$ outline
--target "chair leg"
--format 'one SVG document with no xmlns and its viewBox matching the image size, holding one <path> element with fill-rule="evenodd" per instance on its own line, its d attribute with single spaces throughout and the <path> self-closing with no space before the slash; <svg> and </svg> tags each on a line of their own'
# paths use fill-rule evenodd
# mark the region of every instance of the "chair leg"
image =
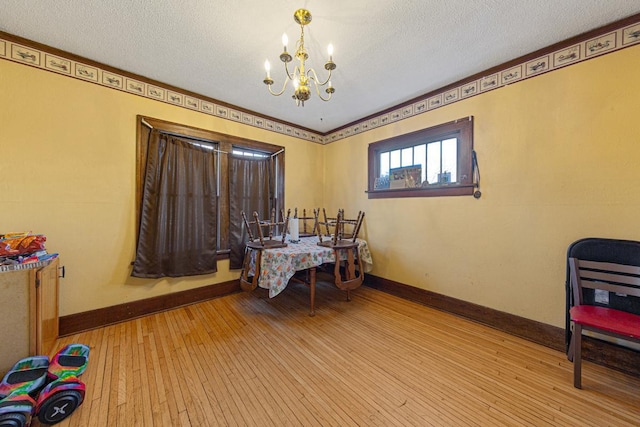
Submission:
<svg viewBox="0 0 640 427">
<path fill-rule="evenodd" d="M 256 256 L 255 263 L 255 272 L 250 282 L 249 279 L 250 259 L 252 252 L 249 248 L 245 248 L 245 253 L 242 270 L 240 276 L 240 285 L 242 290 L 247 292 L 256 289 L 259 276 L 260 272 L 259 267 L 261 255 L 261 251 L 257 251 Z"/>
<path fill-rule="evenodd" d="M 346 248 L 334 248 L 334 252 L 336 261 L 334 271 L 335 286 L 342 290 L 347 291 L 353 290 L 359 287 L 363 282 L 364 278 L 361 258 L 354 255 L 354 251 L 350 248 L 346 249 L 346 259 L 344 262 L 344 274 L 345 278 L 343 279 L 341 270 L 342 262 L 340 261 L 340 250 L 344 251 Z M 358 275 L 356 275 L 356 260 L 358 263 Z M 346 296 L 350 301 L 350 293 Z"/>
<path fill-rule="evenodd" d="M 316 279 L 316 267 L 309 268 L 310 278 L 309 284 L 310 288 L 310 311 L 309 316 L 313 317 L 314 315 L 315 317 L 315 301 Z"/>
<path fill-rule="evenodd" d="M 245 290 L 249 290 L 248 286 L 249 286 L 248 276 L 249 266 L 249 252 L 248 248 L 245 248 L 243 261 L 242 268 L 240 275 L 240 284 L 242 289 Z"/>
<path fill-rule="evenodd" d="M 580 389 L 581 389 L 581 351 L 582 331 L 582 327 L 579 323 L 574 323 L 574 330 L 572 335 L 573 351 L 574 377 L 574 387 Z"/>
<path fill-rule="evenodd" d="M 570 341 L 568 348 L 567 355 L 567 359 L 572 362 L 573 362 L 573 355 L 574 347 L 573 349 L 574 343 L 573 331 L 572 330 Z"/>
</svg>

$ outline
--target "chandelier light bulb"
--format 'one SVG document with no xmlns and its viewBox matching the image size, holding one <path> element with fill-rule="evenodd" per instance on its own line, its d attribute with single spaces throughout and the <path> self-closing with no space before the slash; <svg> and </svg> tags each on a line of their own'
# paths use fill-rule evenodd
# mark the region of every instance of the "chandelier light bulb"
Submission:
<svg viewBox="0 0 640 427">
<path fill-rule="evenodd" d="M 264 66 L 265 68 L 267 77 L 270 77 L 270 64 L 268 60 L 265 60 Z"/>
<path fill-rule="evenodd" d="M 284 47 L 285 51 L 288 43 L 288 38 L 286 34 L 287 33 L 283 33 L 282 38 L 282 43 Z"/>
<path fill-rule="evenodd" d="M 334 48 L 333 50 L 333 45 L 331 44 L 329 44 L 327 49 L 329 57 L 331 58 L 333 54 Z"/>
</svg>

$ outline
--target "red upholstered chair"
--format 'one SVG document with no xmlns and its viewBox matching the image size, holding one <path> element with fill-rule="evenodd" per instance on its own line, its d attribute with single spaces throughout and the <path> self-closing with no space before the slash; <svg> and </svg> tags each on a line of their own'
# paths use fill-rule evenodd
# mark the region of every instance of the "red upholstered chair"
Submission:
<svg viewBox="0 0 640 427">
<path fill-rule="evenodd" d="M 603 303 L 585 304 L 584 289 L 601 290 L 606 293 L 612 293 L 634 297 L 640 297 L 640 267 L 613 263 L 587 261 L 569 257 L 570 278 L 574 301 L 574 305 L 569 311 L 573 329 L 570 346 L 570 353 L 573 357 L 574 369 L 574 384 L 575 388 L 581 388 L 581 353 L 582 331 L 587 330 L 616 338 L 640 343 L 640 315 L 608 307 Z"/>
</svg>

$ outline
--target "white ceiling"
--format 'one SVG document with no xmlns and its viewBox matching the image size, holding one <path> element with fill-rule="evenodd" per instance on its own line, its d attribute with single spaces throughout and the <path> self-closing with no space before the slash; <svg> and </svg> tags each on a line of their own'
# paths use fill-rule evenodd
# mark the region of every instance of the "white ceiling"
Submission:
<svg viewBox="0 0 640 427">
<path fill-rule="evenodd" d="M 301 0 L 235 0 L 1 0 L 0 30 L 255 112 L 320 132 L 326 132 L 544 47 L 640 12 L 640 0 Z M 279 98 L 269 95 L 263 82 L 265 59 L 270 59 L 275 86 L 282 86 L 284 73 L 279 60 L 282 32 L 288 33 L 290 52 L 299 34 L 299 27 L 293 20 L 293 12 L 300 7 L 308 8 L 314 17 L 312 23 L 305 28 L 305 42 L 310 55 L 309 65 L 325 74 L 326 45 L 332 43 L 335 49 L 333 58 L 338 67 L 332 79 L 336 92 L 331 102 L 323 102 L 314 95 L 303 107 L 296 107 L 289 90 Z"/>
</svg>

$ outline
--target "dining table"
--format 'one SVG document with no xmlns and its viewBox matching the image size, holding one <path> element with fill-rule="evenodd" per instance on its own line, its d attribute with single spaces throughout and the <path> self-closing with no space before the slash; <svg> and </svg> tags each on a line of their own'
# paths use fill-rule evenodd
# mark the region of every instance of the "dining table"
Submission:
<svg viewBox="0 0 640 427">
<path fill-rule="evenodd" d="M 315 314 L 316 269 L 324 264 L 336 263 L 336 255 L 332 248 L 318 245 L 320 239 L 316 236 L 301 237 L 297 240 L 286 239 L 287 247 L 263 249 L 260 259 L 258 283 L 259 287 L 269 290 L 269 297 L 273 298 L 280 294 L 299 271 L 308 271 L 306 279 L 296 279 L 308 285 L 310 289 L 310 317 Z M 358 238 L 356 240 L 358 244 L 358 255 L 361 259 L 364 271 L 360 274 L 371 271 L 373 264 L 372 257 L 366 240 Z M 252 251 L 249 267 L 250 276 L 255 274 L 256 251 Z"/>
</svg>

